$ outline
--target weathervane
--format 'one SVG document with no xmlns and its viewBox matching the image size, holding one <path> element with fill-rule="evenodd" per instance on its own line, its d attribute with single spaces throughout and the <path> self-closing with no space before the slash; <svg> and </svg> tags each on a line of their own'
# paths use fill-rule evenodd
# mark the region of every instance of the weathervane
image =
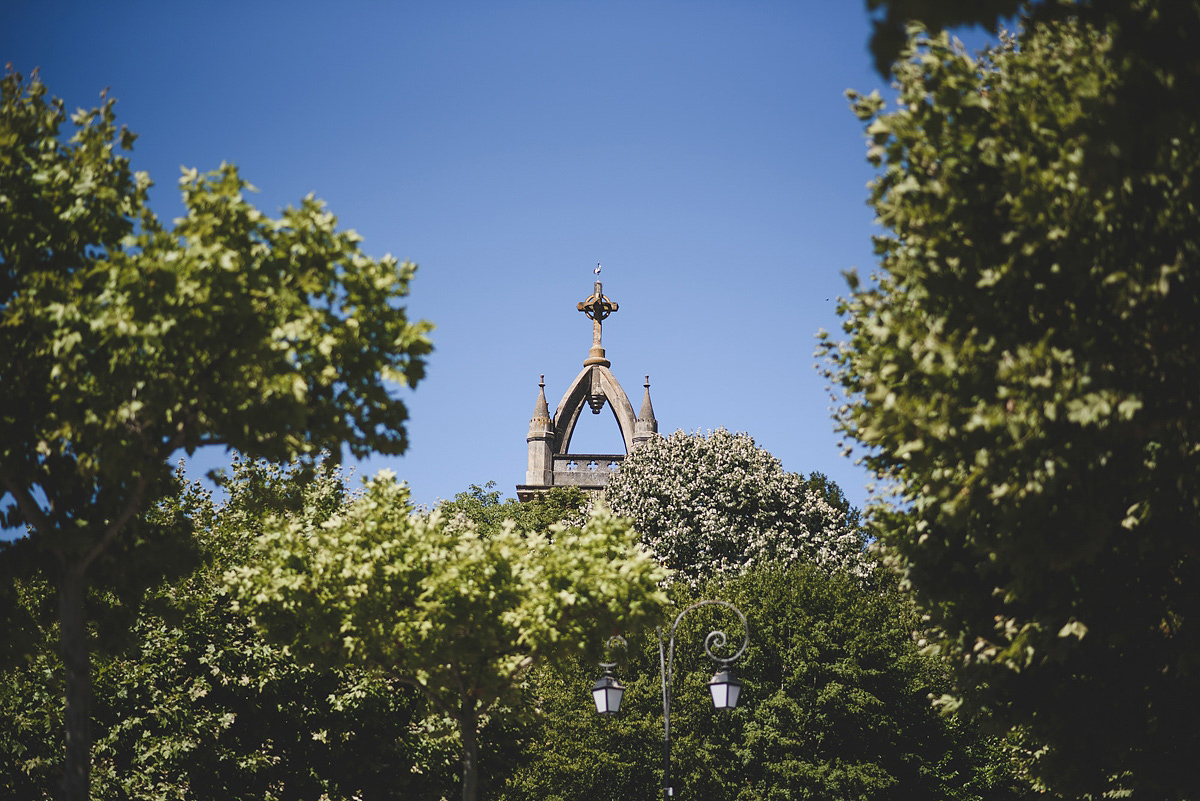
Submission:
<svg viewBox="0 0 1200 801">
<path fill-rule="evenodd" d="M 618 312 L 618 304 L 602 294 L 602 281 L 596 280 L 593 294 L 583 301 L 577 304 L 577 310 L 585 313 L 587 317 L 593 321 L 593 343 L 588 356 L 584 363 L 585 366 L 599 364 L 606 367 L 611 364 L 605 357 L 605 352 L 601 344 L 602 340 L 602 321 L 612 313 Z M 598 262 L 593 272 L 598 276 L 601 270 L 601 266 Z"/>
</svg>

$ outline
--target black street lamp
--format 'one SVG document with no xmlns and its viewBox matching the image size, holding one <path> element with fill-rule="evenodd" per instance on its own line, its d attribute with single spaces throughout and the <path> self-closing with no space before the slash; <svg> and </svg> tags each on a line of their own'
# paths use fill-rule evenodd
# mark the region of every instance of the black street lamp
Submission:
<svg viewBox="0 0 1200 801">
<path fill-rule="evenodd" d="M 731 609 L 740 619 L 744 634 L 742 646 L 730 657 L 721 657 L 714 654 L 712 648 L 723 648 L 728 641 L 724 631 L 717 630 L 709 632 L 704 643 L 705 653 L 718 664 L 718 671 L 708 684 L 715 708 L 719 710 L 733 710 L 740 699 L 742 683 L 733 676 L 730 665 L 744 653 L 749 641 L 748 625 L 745 616 L 738 608 L 727 602 L 715 600 L 702 600 L 686 608 L 678 615 L 670 629 L 669 636 L 665 644 L 662 629 L 657 628 L 660 656 L 660 673 L 662 689 L 664 724 L 663 787 L 664 799 L 670 799 L 675 795 L 670 779 L 670 763 L 671 741 L 670 711 L 673 688 L 673 663 L 676 630 L 687 612 L 702 606 L 717 605 Z M 600 663 L 604 671 L 594 684 L 592 691 L 597 712 L 603 715 L 613 715 L 618 713 L 624 690 L 615 676 L 615 663 Z M 623 637 L 617 636 L 610 639 L 609 646 L 626 643 Z"/>
<path fill-rule="evenodd" d="M 604 671 L 594 684 L 592 691 L 594 701 L 598 713 L 607 716 L 615 715 L 619 711 L 624 691 L 623 687 L 617 679 L 613 671 L 616 663 L 600 663 Z"/>
<path fill-rule="evenodd" d="M 742 683 L 734 677 L 729 669 L 721 668 L 708 683 L 713 699 L 714 707 L 720 710 L 731 710 L 736 707 L 739 699 Z"/>
</svg>

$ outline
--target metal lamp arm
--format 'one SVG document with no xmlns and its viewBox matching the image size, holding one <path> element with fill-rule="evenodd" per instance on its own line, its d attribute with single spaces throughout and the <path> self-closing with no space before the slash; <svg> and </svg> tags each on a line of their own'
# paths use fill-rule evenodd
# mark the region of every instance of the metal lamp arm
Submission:
<svg viewBox="0 0 1200 801">
<path fill-rule="evenodd" d="M 662 628 L 657 629 L 660 649 L 660 673 L 662 680 L 662 688 L 664 723 L 663 785 L 665 799 L 672 797 L 674 790 L 670 782 L 670 749 L 671 745 L 670 710 L 673 682 L 673 664 L 676 631 L 685 616 L 694 609 L 708 605 L 718 605 L 732 610 L 738 617 L 743 627 L 744 640 L 741 646 L 731 657 L 719 657 L 713 653 L 712 648 L 723 648 L 729 639 L 723 630 L 714 630 L 709 632 L 704 641 L 704 649 L 709 658 L 724 668 L 741 657 L 749 644 L 749 632 L 746 617 L 739 609 L 730 603 L 718 600 L 701 600 L 683 609 L 676 618 L 670 629 L 667 647 L 664 655 Z"/>
</svg>

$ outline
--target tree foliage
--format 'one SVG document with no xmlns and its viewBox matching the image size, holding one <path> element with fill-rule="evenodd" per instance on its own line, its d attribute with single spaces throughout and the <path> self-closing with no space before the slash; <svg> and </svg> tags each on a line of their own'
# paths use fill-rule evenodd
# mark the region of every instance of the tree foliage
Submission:
<svg viewBox="0 0 1200 801">
<path fill-rule="evenodd" d="M 146 206 L 149 177 L 132 171 L 126 155 L 136 137 L 116 124 L 113 100 L 72 116 L 69 136 L 62 102 L 49 98 L 45 87 L 9 71 L 0 84 L 0 379 L 6 398 L 0 417 L 0 516 L 6 528 L 26 527 L 27 541 L 0 552 L 0 557 L 49 575 L 58 590 L 67 703 L 67 798 L 83 799 L 88 787 L 88 653 L 83 620 L 87 583 L 94 580 L 132 600 L 187 544 L 187 527 L 158 524 L 141 514 L 177 490 L 168 459 L 176 452 L 214 444 L 234 447 L 247 455 L 277 460 L 331 453 L 403 452 L 406 409 L 389 387 L 414 384 L 422 377 L 429 324 L 408 322 L 401 304 L 414 266 L 363 255 L 356 233 L 338 230 L 335 217 L 311 196 L 273 220 L 246 202 L 249 186 L 231 165 L 205 175 L 186 170 L 181 183 L 186 215 L 167 229 Z"/>
<path fill-rule="evenodd" d="M 1015 18 L 1027 29 L 1044 25 L 1053 26 L 1066 19 L 1077 20 L 1095 30 L 1111 32 L 1114 56 L 1132 68 L 1130 84 L 1120 91 L 1122 104 L 1132 104 L 1142 111 L 1156 109 L 1175 115 L 1179 102 L 1194 98 L 1200 81 L 1200 70 L 1194 57 L 1194 35 L 1200 22 L 1200 6 L 1193 0 L 974 0 L 968 3 L 955 0 L 866 0 L 867 11 L 874 16 L 870 48 L 879 75 L 886 77 L 903 54 L 907 41 L 907 27 L 913 23 L 935 34 L 965 26 L 979 26 L 996 35 Z M 1135 127 L 1159 116 L 1153 110 L 1149 118 L 1137 117 Z"/>
<path fill-rule="evenodd" d="M 457 493 L 453 499 L 439 503 L 436 509 L 451 527 L 459 521 L 468 521 L 485 537 L 500 530 L 508 523 L 514 524 L 517 530 L 528 533 L 546 532 L 553 524 L 562 524 L 571 527 L 579 527 L 585 524 L 592 503 L 579 487 L 553 487 L 527 502 L 521 502 L 514 498 L 501 499 L 501 491 L 495 490 L 495 481 L 488 481 L 483 486 L 472 484 L 467 491 Z"/>
<path fill-rule="evenodd" d="M 840 429 L 865 448 L 865 463 L 897 490 L 896 504 L 873 509 L 874 531 L 941 633 L 937 643 L 958 666 L 959 689 L 971 708 L 986 708 L 1027 735 L 1035 777 L 1068 793 L 1137 790 L 1152 797 L 1187 798 L 1200 793 L 1200 772 L 1194 759 L 1200 696 L 1193 674 L 1200 662 L 1200 568 L 1195 545 L 1200 525 L 1200 289 L 1199 117 L 1165 86 L 1155 95 L 1166 105 L 1140 117 L 1152 51 L 1132 57 L 1129 43 L 1155 34 L 1164 18 L 1200 31 L 1197 3 L 1130 3 L 1126 23 L 1161 11 L 1151 29 L 1124 28 L 1087 7 L 1115 9 L 1115 3 L 1080 4 L 1080 16 L 1036 20 L 976 61 L 941 37 L 915 33 L 896 68 L 900 103 L 888 112 L 878 96 L 854 96 L 856 112 L 868 125 L 870 160 L 881 168 L 870 199 L 886 232 L 875 240 L 882 273 L 870 284 L 850 275 L 852 297 L 842 305 L 848 342 L 828 345 L 832 375 L 850 395 L 839 415 Z M 1186 69 L 1200 67 L 1193 47 Z"/>
<path fill-rule="evenodd" d="M 714 711 L 706 684 L 716 668 L 702 650 L 706 632 L 720 629 L 741 644 L 740 623 L 727 612 L 706 606 L 686 617 L 678 632 L 672 712 L 672 783 L 681 797 L 703 801 L 822 798 L 876 799 L 1005 799 L 1022 797 L 1001 747 L 972 728 L 937 715 L 929 696 L 948 689 L 947 673 L 938 660 L 921 656 L 912 634 L 918 615 L 894 585 L 866 590 L 859 578 L 803 562 L 786 567 L 762 566 L 703 588 L 706 597 L 728 599 L 747 613 L 751 644 L 735 668 L 745 687 L 738 708 L 729 714 Z M 541 700 L 542 723 L 503 794 L 504 801 L 612 801 L 653 795 L 661 784 L 663 723 L 658 644 L 653 637 L 630 640 L 628 651 L 614 653 L 626 692 L 620 715 L 606 719 L 595 714 L 587 692 L 600 669 L 593 663 L 535 672 L 532 690 Z M 671 589 L 678 610 L 702 596 L 678 582 Z"/>
<path fill-rule="evenodd" d="M 437 710 L 457 723 L 463 749 L 463 801 L 474 801 L 477 787 L 478 731 L 484 715 L 503 715 L 506 704 L 519 704 L 519 687 L 533 665 L 593 651 L 606 633 L 616 628 L 638 629 L 657 614 L 665 600 L 658 586 L 667 573 L 633 542 L 626 526 L 598 507 L 583 528 L 551 527 L 548 531 L 520 532 L 512 522 L 483 535 L 474 521 L 461 517 L 451 525 L 439 512 L 415 515 L 407 501 L 407 488 L 384 474 L 368 483 L 364 492 L 321 526 L 295 517 L 269 519 L 257 546 L 255 558 L 227 574 L 239 608 L 247 610 L 259 626 L 298 655 L 319 664 L 365 666 L 418 688 Z"/>
<path fill-rule="evenodd" d="M 832 569 L 847 569 L 863 574 L 867 569 L 862 559 L 863 537 L 857 523 L 857 511 L 850 507 L 835 484 L 816 472 L 807 478 L 785 471 L 778 459 L 756 445 L 748 434 L 718 429 L 706 436 L 678 431 L 668 437 L 651 439 L 628 456 L 610 480 L 603 497 L 616 514 L 629 518 L 650 550 L 679 577 L 695 584 L 714 574 L 736 573 L 757 564 L 786 564 L 801 560 L 813 561 Z"/>
<path fill-rule="evenodd" d="M 880 76 L 890 76 L 894 62 L 901 57 L 907 39 L 906 27 L 915 22 L 937 35 L 944 30 L 967 26 L 981 26 L 996 35 L 1002 20 L 1013 17 L 1023 6 L 1033 5 L 1026 0 L 974 0 L 970 3 L 959 0 L 866 0 L 866 8 L 875 17 L 872 21 L 873 29 L 869 46 Z M 1055 0 L 1044 0 L 1037 5 L 1043 11 L 1047 5 L 1054 5 Z"/>
<path fill-rule="evenodd" d="M 92 792 L 94 799 L 184 799 L 200 801 L 308 798 L 435 801 L 454 793 L 457 755 L 449 734 L 427 720 L 427 702 L 412 688 L 363 668 L 319 669 L 296 661 L 284 648 L 268 643 L 232 605 L 224 583 L 224 572 L 247 559 L 264 518 L 271 514 L 299 515 L 318 525 L 341 507 L 345 494 L 340 475 L 327 467 L 277 466 L 237 459 L 224 486 L 229 498 L 218 506 L 195 484 L 163 506 L 193 518 L 204 561 L 192 573 L 150 593 L 123 643 L 95 654 L 95 741 Z M 0 681 L 0 784 L 12 798 L 50 799 L 61 759 L 61 678 L 55 670 L 54 632 L 51 624 L 28 659 L 4 672 Z M 21 585 L 29 604 L 50 592 L 43 582 Z"/>
</svg>

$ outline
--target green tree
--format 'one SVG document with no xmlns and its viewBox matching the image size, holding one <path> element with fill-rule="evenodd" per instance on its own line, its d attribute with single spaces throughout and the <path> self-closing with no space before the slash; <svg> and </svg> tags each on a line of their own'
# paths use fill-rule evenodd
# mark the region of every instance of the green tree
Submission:
<svg viewBox="0 0 1200 801">
<path fill-rule="evenodd" d="M 80 800 L 88 796 L 91 737 L 88 722 L 90 668 L 85 607 L 89 580 L 129 602 L 186 547 L 187 521 L 153 522 L 142 514 L 177 489 L 168 460 L 177 451 L 224 444 L 252 457 L 282 460 L 330 451 L 401 453 L 405 446 L 405 408 L 389 387 L 417 383 L 423 372 L 429 324 L 408 322 L 401 304 L 414 268 L 388 257 L 375 261 L 362 253 L 355 233 L 336 230 L 336 219 L 311 197 L 272 220 L 245 201 L 249 187 L 228 164 L 208 176 L 187 170 L 181 182 L 186 214 L 169 230 L 146 207 L 147 175 L 132 172 L 126 155 L 135 137 L 115 123 L 113 101 L 72 116 L 73 132 L 67 139 L 62 101 L 48 99 L 45 87 L 9 71 L 0 84 L 0 378 L 6 397 L 0 420 L 0 480 L 5 528 L 26 527 L 27 541 L 0 553 L 1 559 L 42 571 L 57 589 L 66 704 L 65 798 Z"/>
<path fill-rule="evenodd" d="M 919 615 L 891 581 L 867 591 L 859 577 L 800 562 L 787 567 L 761 566 L 703 587 L 703 597 L 728 599 L 747 613 L 751 644 L 735 668 L 745 687 L 737 710 L 725 713 L 714 711 L 706 684 L 715 668 L 702 649 L 706 632 L 720 629 L 741 644 L 740 623 L 720 608 L 704 607 L 688 615 L 678 631 L 672 713 L 672 781 L 680 797 L 702 801 L 823 798 L 870 799 L 1005 799 L 1022 797 L 1001 747 L 973 728 L 938 715 L 929 699 L 950 686 L 945 668 L 938 659 L 922 656 L 912 634 Z M 503 794 L 504 801 L 609 801 L 652 796 L 661 784 L 663 724 L 658 644 L 653 637 L 630 638 L 628 653 L 617 651 L 619 676 L 627 691 L 620 715 L 606 719 L 593 713 L 588 691 L 599 670 L 595 662 L 536 672 L 531 685 L 543 712 L 541 726 Z M 671 589 L 678 610 L 702 596 L 679 581 Z"/>
<path fill-rule="evenodd" d="M 1128 792 L 1155 798 L 1191 798 L 1200 793 L 1200 771 L 1195 760 L 1200 693 L 1193 674 L 1200 659 L 1200 565 L 1195 544 L 1200 525 L 1200 295 L 1196 265 L 1200 262 L 1200 117 L 1169 86 L 1154 95 L 1166 105 L 1141 118 L 1127 99 L 1148 86 L 1146 68 L 1159 54 L 1128 50 L 1139 30 L 1097 25 L 1090 14 L 1034 22 L 977 61 L 941 37 L 915 33 L 896 68 L 900 105 L 886 113 L 878 96 L 853 98 L 870 138 L 869 158 L 881 168 L 870 199 L 886 232 L 875 240 L 882 272 L 869 284 L 850 276 L 852 297 L 842 305 L 848 342 L 827 344 L 832 375 L 848 394 L 838 426 L 863 448 L 867 466 L 896 489 L 896 499 L 869 512 L 885 551 L 939 629 L 936 643 L 956 666 L 960 701 L 986 710 L 1027 737 L 1033 776 L 1066 793 Z M 1155 9 L 1197 32 L 1197 3 L 1128 3 L 1140 15 Z M 1187 69 L 1200 66 L 1193 47 Z"/>
<path fill-rule="evenodd" d="M 308 798 L 436 801 L 453 793 L 457 756 L 449 737 L 438 737 L 425 722 L 427 702 L 414 689 L 364 669 L 319 669 L 298 662 L 282 648 L 264 641 L 245 616 L 233 610 L 222 577 L 228 569 L 245 561 L 266 515 L 298 514 L 318 525 L 342 507 L 345 493 L 340 476 L 332 468 L 283 467 L 234 459 L 232 476 L 223 484 L 229 498 L 218 506 L 194 483 L 182 496 L 161 505 L 193 518 L 204 562 L 193 573 L 150 592 L 124 642 L 94 654 L 96 696 L 92 715 L 100 734 L 93 748 L 92 793 L 96 799 L 182 799 L 208 801 Z M 54 664 L 53 631 L 47 631 L 32 657 L 0 675 L 0 785 L 13 798 L 49 800 L 61 757 L 61 711 L 52 701 L 62 690 Z M 24 586 L 27 596 L 51 594 L 41 582 Z"/>
<path fill-rule="evenodd" d="M 472 484 L 468 491 L 457 493 L 453 499 L 439 503 L 436 510 L 453 525 L 457 517 L 471 521 L 482 535 L 489 535 L 500 530 L 508 522 L 514 523 L 518 530 L 529 533 L 544 532 L 552 525 L 559 524 L 576 527 L 582 526 L 587 520 L 591 502 L 578 487 L 553 487 L 528 502 L 523 503 L 513 498 L 501 499 L 501 492 L 494 489 L 496 482 L 490 481 L 482 486 Z"/>
<path fill-rule="evenodd" d="M 885 77 L 891 74 L 893 65 L 901 56 L 907 40 L 906 27 L 914 21 L 935 34 L 949 28 L 978 25 L 997 35 L 999 27 L 1003 19 L 1013 17 L 1023 6 L 1030 7 L 1035 5 L 1027 0 L 974 0 L 968 3 L 957 0 L 866 0 L 867 10 L 874 15 L 870 47 L 877 71 Z M 1044 12 L 1047 6 L 1055 6 L 1055 0 L 1043 0 L 1036 4 L 1040 12 Z"/>
<path fill-rule="evenodd" d="M 322 526 L 294 517 L 269 520 L 252 561 L 227 574 L 240 608 L 249 612 L 259 626 L 303 658 L 331 665 L 362 665 L 417 688 L 437 710 L 456 722 L 462 750 L 464 801 L 475 801 L 478 781 L 478 732 L 484 715 L 502 716 L 507 705 L 517 705 L 521 685 L 533 665 L 593 650 L 605 634 L 618 627 L 636 630 L 656 616 L 665 599 L 658 585 L 668 575 L 634 541 L 624 525 L 599 507 L 583 528 L 552 527 L 548 532 L 520 532 L 512 522 L 485 535 L 464 515 L 451 524 L 439 513 L 415 514 L 407 502 L 407 489 L 385 474 L 369 482 L 364 492 Z"/>
<path fill-rule="evenodd" d="M 678 431 L 665 438 L 653 438 L 628 456 L 603 492 L 606 502 L 616 514 L 631 519 L 643 542 L 678 577 L 696 584 L 716 573 L 734 573 L 758 564 L 811 560 L 830 569 L 847 569 L 864 575 L 869 569 L 861 557 L 865 541 L 858 525 L 858 512 L 849 506 L 837 485 L 815 472 L 807 478 L 784 470 L 781 463 L 745 433 L 733 434 L 721 427 L 706 436 Z"/>
<path fill-rule="evenodd" d="M 586 523 L 591 505 L 589 498 L 576 487 L 555 487 L 527 502 L 521 502 L 513 498 L 502 499 L 502 493 L 495 489 L 495 482 L 489 481 L 482 486 L 472 484 L 467 491 L 457 493 L 452 500 L 440 502 L 436 509 L 452 531 L 466 524 L 465 535 L 489 537 L 511 524 L 519 532 L 533 534 L 546 532 L 555 524 L 578 528 Z M 543 737 L 538 721 L 538 698 L 528 676 L 520 684 L 512 702 L 504 704 L 498 714 L 481 716 L 479 736 L 479 769 L 478 792 L 480 798 L 498 798 L 515 771 L 526 761 L 528 752 Z M 454 722 L 445 718 L 451 729 Z"/>
<path fill-rule="evenodd" d="M 907 41 L 906 27 L 914 23 L 935 34 L 964 26 L 979 26 L 996 35 L 1005 23 L 1017 18 L 1026 29 L 1044 25 L 1054 25 L 1066 19 L 1077 20 L 1097 31 L 1112 34 L 1111 51 L 1130 68 L 1130 84 L 1118 91 L 1120 103 L 1128 109 L 1150 112 L 1150 117 L 1139 117 L 1126 129 L 1132 134 L 1149 123 L 1153 129 L 1161 114 L 1174 117 L 1182 108 L 1178 104 L 1194 98 L 1200 81 L 1200 69 L 1194 54 L 1194 37 L 1200 25 L 1200 5 L 1193 0 L 974 0 L 866 0 L 867 9 L 874 17 L 870 47 L 879 75 L 887 77 L 905 49 Z"/>
</svg>

